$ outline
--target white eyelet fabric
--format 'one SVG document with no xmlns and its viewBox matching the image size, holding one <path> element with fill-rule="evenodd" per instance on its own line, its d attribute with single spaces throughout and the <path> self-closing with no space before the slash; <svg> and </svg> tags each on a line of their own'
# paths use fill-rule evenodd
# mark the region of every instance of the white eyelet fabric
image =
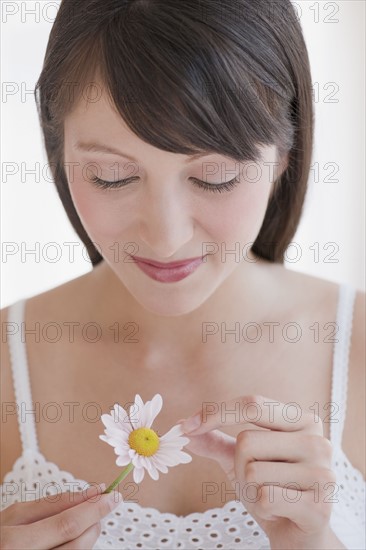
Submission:
<svg viewBox="0 0 366 550">
<path fill-rule="evenodd" d="M 158 509 L 143 507 L 131 499 L 122 502 L 102 520 L 102 532 L 92 549 L 98 550 L 107 549 L 200 549 L 204 550 L 225 549 L 247 549 L 270 550 L 269 539 L 241 502 L 232 500 L 220 508 L 210 509 L 202 513 L 193 513 L 184 517 L 169 513 L 161 513 Z M 366 550 L 365 519 L 365 480 L 359 470 L 354 468 L 341 448 L 342 434 L 346 409 L 348 362 L 355 290 L 344 283 L 340 286 L 337 319 L 339 329 L 334 349 L 332 392 L 332 401 L 339 405 L 338 418 L 331 425 L 330 439 L 333 447 L 332 468 L 336 475 L 336 487 L 330 487 L 327 498 L 333 503 L 330 525 L 337 536 L 348 550 Z M 90 484 L 85 480 L 77 479 L 69 472 L 63 471 L 55 464 L 49 461 L 39 450 L 34 419 L 31 414 L 26 414 L 26 422 L 18 420 L 23 449 L 22 455 L 16 460 L 11 471 L 6 474 L 0 487 L 1 501 L 1 511 L 15 502 L 47 497 L 52 501 L 60 492 L 85 490 Z M 8 338 L 15 394 L 17 403 L 26 403 L 26 411 L 32 410 L 32 402 L 25 345 L 18 332 Z M 9 308 L 8 322 L 21 323 L 24 316 L 25 300 L 20 300 Z"/>
</svg>

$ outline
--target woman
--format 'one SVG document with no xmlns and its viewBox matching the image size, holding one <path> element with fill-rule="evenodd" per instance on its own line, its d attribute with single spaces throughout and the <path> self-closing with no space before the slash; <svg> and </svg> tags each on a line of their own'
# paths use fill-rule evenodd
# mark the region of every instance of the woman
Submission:
<svg viewBox="0 0 366 550">
<path fill-rule="evenodd" d="M 313 113 L 310 66 L 301 28 L 291 2 L 186 0 L 86 0 L 81 3 L 63 0 L 50 35 L 44 66 L 35 90 L 45 144 L 57 189 L 71 223 L 85 245 L 93 265 L 93 271 L 42 294 L 4 309 L 5 322 L 44 327 L 50 322 L 65 329 L 56 343 L 45 337 L 24 342 L 15 333 L 4 345 L 3 391 L 8 408 L 4 424 L 2 540 L 4 548 L 355 548 L 364 546 L 361 503 L 365 472 L 360 441 L 364 436 L 363 397 L 358 390 L 363 381 L 362 354 L 364 292 L 285 269 L 282 259 L 299 223 L 306 191 L 313 145 Z M 108 447 L 99 442 L 100 422 L 90 414 L 90 403 L 107 412 L 113 403 L 128 403 L 137 392 L 146 400 L 159 392 L 165 399 L 158 426 L 162 433 L 178 422 L 189 439 L 192 462 L 175 468 L 156 482 L 146 475 L 141 485 L 127 481 L 119 486 L 125 502 L 108 502 L 109 496 L 80 493 L 87 483 L 110 483 L 120 472 Z M 29 503 L 40 483 L 61 486 L 62 498 L 52 503 L 45 497 Z M 39 404 L 39 414 L 23 415 L 22 405 Z M 49 403 L 57 403 L 57 423 L 49 413 Z M 198 415 L 199 431 L 193 431 L 189 417 Z M 91 323 L 101 330 L 98 339 L 88 333 Z M 349 371 L 349 391 L 340 385 Z M 344 352 L 352 342 L 350 358 Z M 77 491 L 72 500 L 66 490 Z"/>
</svg>

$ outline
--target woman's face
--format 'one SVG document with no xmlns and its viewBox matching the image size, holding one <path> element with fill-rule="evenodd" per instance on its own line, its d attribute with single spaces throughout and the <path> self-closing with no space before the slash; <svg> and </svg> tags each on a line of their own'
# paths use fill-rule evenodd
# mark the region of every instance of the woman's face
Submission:
<svg viewBox="0 0 366 550">
<path fill-rule="evenodd" d="M 106 262 L 126 288 L 144 308 L 161 315 L 180 315 L 194 310 L 210 297 L 219 286 L 237 269 L 249 270 L 255 268 L 254 257 L 250 249 L 262 225 L 277 167 L 277 151 L 275 147 L 262 148 L 262 162 L 257 164 L 250 162 L 241 163 L 219 154 L 209 154 L 200 158 L 167 152 L 154 147 L 138 138 L 103 97 L 96 103 L 79 103 L 77 107 L 65 120 L 65 168 L 74 205 L 85 229 Z M 205 260 L 189 275 L 178 281 L 163 282 L 150 277 L 131 259 L 134 255 L 157 262 L 166 263 L 206 256 Z M 238 177 L 239 183 L 228 191 L 216 192 L 199 187 L 192 179 L 206 181 L 214 187 Z M 93 176 L 109 181 L 131 178 L 123 188 L 102 189 L 92 181 Z M 113 149 L 115 153 L 92 149 L 90 143 Z"/>
</svg>

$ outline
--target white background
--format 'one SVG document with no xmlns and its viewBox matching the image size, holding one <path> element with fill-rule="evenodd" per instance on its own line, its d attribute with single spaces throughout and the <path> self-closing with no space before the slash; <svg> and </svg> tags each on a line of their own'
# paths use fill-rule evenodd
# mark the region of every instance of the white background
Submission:
<svg viewBox="0 0 366 550">
<path fill-rule="evenodd" d="M 365 1 L 350 0 L 333 2 L 301 1 L 294 2 L 299 15 L 310 57 L 316 112 L 315 146 L 313 156 L 314 170 L 310 173 L 308 194 L 301 223 L 293 240 L 298 245 L 289 247 L 287 267 L 338 282 L 346 281 L 361 289 L 365 289 L 365 213 L 364 208 L 365 152 Z M 59 5 L 58 1 L 3 2 L 1 3 L 2 39 L 2 134 L 1 147 L 2 169 L 1 187 L 2 217 L 1 225 L 2 261 L 1 308 L 23 297 L 29 297 L 59 285 L 92 269 L 86 254 L 82 254 L 83 245 L 76 235 L 64 211 L 49 173 L 42 170 L 47 164 L 33 94 L 33 90 L 41 70 L 49 33 Z M 70 249 L 61 243 L 78 243 L 74 261 L 70 261 Z M 56 248 L 46 246 L 51 242 L 58 243 L 60 258 L 55 262 Z M 25 169 L 35 169 L 38 162 L 38 176 L 25 175 Z M 7 172 L 12 166 L 16 172 L 12 175 Z M 24 254 L 28 250 L 36 250 L 36 254 Z M 14 94 L 8 95 L 12 85 Z M 14 253 L 8 254 L 12 245 Z"/>
</svg>

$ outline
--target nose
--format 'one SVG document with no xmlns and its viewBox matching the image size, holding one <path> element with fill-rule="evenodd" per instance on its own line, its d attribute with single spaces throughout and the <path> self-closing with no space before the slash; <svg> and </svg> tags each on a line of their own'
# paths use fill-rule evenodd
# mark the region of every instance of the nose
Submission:
<svg viewBox="0 0 366 550">
<path fill-rule="evenodd" d="M 139 237 L 147 246 L 157 261 L 161 260 L 163 261 L 175 256 L 182 247 L 192 239 L 194 232 L 194 220 L 184 193 L 180 192 L 178 187 L 171 182 L 167 182 L 166 184 L 154 189 L 145 190 L 145 195 L 140 204 L 140 222 Z"/>
</svg>

